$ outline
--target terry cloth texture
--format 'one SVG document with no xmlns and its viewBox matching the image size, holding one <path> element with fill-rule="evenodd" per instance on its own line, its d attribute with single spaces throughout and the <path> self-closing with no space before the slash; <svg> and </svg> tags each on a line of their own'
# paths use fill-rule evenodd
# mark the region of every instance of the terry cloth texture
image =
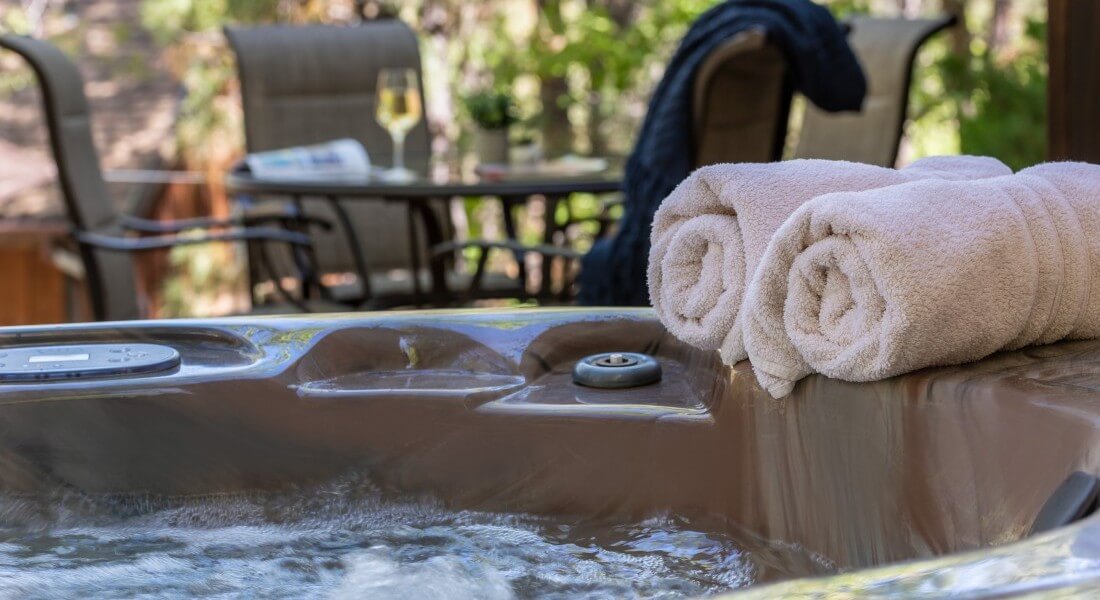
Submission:
<svg viewBox="0 0 1100 600">
<path fill-rule="evenodd" d="M 746 349 L 760 384 L 776 397 L 787 395 L 799 379 L 813 372 L 848 381 L 872 381 L 926 367 L 961 363 L 980 359 L 994 352 L 1062 340 L 1100 337 L 1100 166 L 1078 163 L 1049 163 L 1003 177 L 974 181 L 924 180 L 876 190 L 819 196 L 795 211 L 774 236 L 747 291 L 743 317 Z"/>
<path fill-rule="evenodd" d="M 677 338 L 703 349 L 721 349 L 724 362 L 732 364 L 745 358 L 740 314 L 744 293 L 773 234 L 795 210 L 814 197 L 830 192 L 869 190 L 927 178 L 967 180 L 1008 175 L 1012 170 L 993 158 L 956 156 L 923 158 L 900 170 L 840 161 L 798 160 L 767 164 L 715 165 L 701 168 L 676 187 L 655 215 L 648 272 L 650 296 L 661 322 Z"/>
<path fill-rule="evenodd" d="M 623 187 L 626 208 L 616 237 L 598 241 L 582 260 L 578 301 L 585 305 L 649 305 L 645 278 L 650 226 L 659 204 L 694 168 L 691 114 L 693 84 L 697 68 L 721 43 L 748 29 L 762 29 L 784 54 L 791 71 L 793 85 L 813 103 L 827 111 L 860 110 L 866 91 L 866 82 L 859 63 L 847 43 L 844 32 L 827 9 L 807 0 L 733 0 L 715 6 L 699 17 L 682 40 L 653 95 L 639 137 L 625 167 Z"/>
</svg>

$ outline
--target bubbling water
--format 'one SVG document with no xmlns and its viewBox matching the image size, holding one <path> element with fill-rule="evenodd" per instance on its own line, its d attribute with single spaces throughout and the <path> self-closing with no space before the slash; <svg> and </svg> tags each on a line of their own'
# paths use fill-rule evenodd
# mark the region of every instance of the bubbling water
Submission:
<svg viewBox="0 0 1100 600">
<path fill-rule="evenodd" d="M 351 478 L 298 492 L 177 498 L 87 496 L 69 492 L 36 497 L 0 496 L 0 597 L 166 597 L 489 598 L 671 598 L 710 594 L 747 586 L 759 581 L 833 572 L 828 562 L 794 546 L 728 533 L 704 532 L 685 519 L 662 515 L 634 523 L 451 510 L 429 499 L 395 498 L 362 479 Z"/>
</svg>

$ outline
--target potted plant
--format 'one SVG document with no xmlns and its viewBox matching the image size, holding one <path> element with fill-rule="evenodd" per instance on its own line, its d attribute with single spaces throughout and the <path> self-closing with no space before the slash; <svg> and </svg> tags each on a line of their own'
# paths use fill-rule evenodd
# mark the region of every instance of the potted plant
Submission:
<svg viewBox="0 0 1100 600">
<path fill-rule="evenodd" d="M 508 129 L 516 120 L 514 106 L 511 96 L 504 92 L 488 90 L 475 93 L 465 99 L 466 108 L 476 125 L 474 144 L 475 151 L 481 164 L 503 164 L 508 162 Z"/>
</svg>

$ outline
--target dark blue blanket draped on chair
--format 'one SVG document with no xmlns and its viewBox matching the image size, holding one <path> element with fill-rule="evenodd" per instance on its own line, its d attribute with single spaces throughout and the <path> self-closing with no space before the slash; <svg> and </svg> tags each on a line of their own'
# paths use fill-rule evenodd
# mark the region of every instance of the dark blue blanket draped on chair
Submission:
<svg viewBox="0 0 1100 600">
<path fill-rule="evenodd" d="M 730 0 L 712 8 L 699 17 L 683 39 L 653 95 L 639 137 L 624 169 L 625 212 L 616 237 L 599 241 L 583 259 L 579 279 L 581 305 L 649 305 L 646 275 L 651 221 L 661 201 L 692 171 L 694 163 L 691 120 L 692 90 L 696 69 L 715 48 L 741 31 L 761 28 L 783 53 L 791 71 L 793 86 L 812 102 L 827 111 L 860 110 L 866 91 L 866 82 L 858 62 L 845 39 L 844 31 L 825 8 L 807 0 Z"/>
</svg>

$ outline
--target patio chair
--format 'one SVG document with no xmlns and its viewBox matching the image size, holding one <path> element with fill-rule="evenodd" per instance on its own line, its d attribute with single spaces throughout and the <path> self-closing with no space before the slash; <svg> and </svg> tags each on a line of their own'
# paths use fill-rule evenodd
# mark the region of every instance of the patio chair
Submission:
<svg viewBox="0 0 1100 600">
<path fill-rule="evenodd" d="M 749 30 L 735 36 L 714 50 L 698 68 L 693 87 L 692 116 L 694 143 L 694 163 L 698 167 L 714 164 L 745 162 L 770 162 L 782 159 L 793 92 L 788 79 L 786 61 L 779 49 L 767 41 L 765 31 Z M 622 198 L 618 197 L 595 219 L 599 224 L 598 238 L 605 236 L 614 222 L 607 211 L 613 203 L 621 203 Z"/>
<path fill-rule="evenodd" d="M 793 93 L 786 60 L 779 48 L 769 42 L 763 30 L 753 29 L 737 34 L 716 48 L 698 67 L 693 83 L 691 115 L 695 166 L 700 167 L 713 164 L 747 162 L 769 162 L 781 160 L 784 148 Z M 593 219 L 573 219 L 566 226 L 593 220 L 598 222 L 597 240 L 609 235 L 615 222 L 611 210 L 625 200 L 620 194 L 604 204 L 600 213 Z"/>
<path fill-rule="evenodd" d="M 389 166 L 392 160 L 391 135 L 374 119 L 378 72 L 384 68 L 406 68 L 422 72 L 416 35 L 402 21 L 376 20 L 353 26 L 267 26 L 224 29 L 236 57 L 240 80 L 247 151 L 254 152 L 304 145 L 340 138 L 354 138 L 364 145 L 374 165 Z M 340 231 L 310 230 L 320 275 L 354 274 L 338 284 L 322 285 L 322 294 L 347 306 L 377 308 L 424 303 L 431 280 L 426 265 L 430 255 L 421 223 L 410 206 L 380 198 L 375 200 L 327 198 L 296 198 L 304 213 L 340 224 Z M 426 119 L 422 119 L 406 136 L 405 165 L 416 172 L 427 173 L 431 151 Z M 478 282 L 485 296 L 516 296 L 524 294 L 521 281 L 487 275 Z M 448 290 L 463 289 L 471 279 L 466 274 L 446 269 Z M 445 198 L 436 205 L 436 219 L 453 235 Z"/>
<path fill-rule="evenodd" d="M 120 213 L 109 196 L 90 129 L 90 117 L 82 79 L 76 65 L 54 46 L 44 41 L 22 36 L 0 35 L 0 46 L 21 55 L 30 65 L 40 83 L 51 148 L 57 167 L 67 213 L 72 223 L 74 239 L 80 251 L 84 276 L 90 293 L 94 318 L 98 320 L 130 320 L 144 317 L 135 282 L 133 257 L 134 253 L 203 243 L 245 241 L 276 243 L 292 247 L 296 256 L 304 261 L 310 247 L 309 236 L 293 229 L 304 227 L 311 220 L 290 210 L 244 213 L 229 219 L 200 218 L 171 221 L 153 221 Z M 182 236 L 176 234 L 200 229 L 202 234 Z"/>
<path fill-rule="evenodd" d="M 793 94 L 785 58 L 778 48 L 768 42 L 763 30 L 749 30 L 736 35 L 714 50 L 698 68 L 693 85 L 692 116 L 695 166 L 700 167 L 713 164 L 747 162 L 773 162 L 782 158 Z M 605 202 L 595 218 L 570 218 L 565 227 L 595 220 L 599 224 L 595 239 L 607 237 L 615 221 L 610 210 L 624 201 L 619 195 Z"/>
<path fill-rule="evenodd" d="M 860 61 L 868 82 L 868 92 L 862 111 L 853 113 L 827 113 L 807 103 L 799 139 L 794 152 L 794 158 L 812 158 L 846 160 L 884 166 L 895 166 L 907 115 L 913 64 L 918 50 L 931 36 L 955 23 L 955 16 L 945 16 L 931 19 L 916 19 L 857 17 L 850 21 L 849 42 Z"/>
<path fill-rule="evenodd" d="M 712 164 L 746 162 L 768 162 L 780 160 L 783 151 L 792 96 L 785 58 L 776 46 L 768 43 L 764 31 L 750 30 L 737 35 L 716 49 L 699 67 L 694 81 L 692 118 L 694 126 L 695 164 L 699 167 Z"/>
</svg>

